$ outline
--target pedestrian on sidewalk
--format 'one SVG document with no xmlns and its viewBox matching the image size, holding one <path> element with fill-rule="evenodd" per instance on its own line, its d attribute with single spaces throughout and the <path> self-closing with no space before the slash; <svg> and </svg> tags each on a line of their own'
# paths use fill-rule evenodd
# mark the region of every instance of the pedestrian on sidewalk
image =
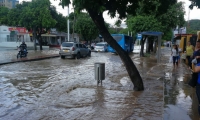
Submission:
<svg viewBox="0 0 200 120">
<path fill-rule="evenodd" d="M 195 51 L 194 51 L 192 56 L 191 59 L 196 59 L 196 64 L 200 63 L 200 39 L 196 42 Z"/>
<path fill-rule="evenodd" d="M 195 68 L 195 72 L 198 72 L 198 76 L 196 88 L 196 93 L 198 100 L 198 105 L 199 103 L 198 108 L 198 112 L 200 117 L 200 63 L 198 64 L 197 64 Z"/>
<path fill-rule="evenodd" d="M 200 117 L 200 41 L 199 39 L 196 43 L 195 50 L 192 57 L 194 59 L 196 59 L 196 65 L 194 69 L 193 74 L 196 73 L 194 74 L 198 74 L 196 86 L 196 93 L 198 100 L 199 105 L 198 108 L 198 112 Z"/>
<path fill-rule="evenodd" d="M 174 43 L 173 48 L 171 52 L 171 55 L 173 59 L 173 64 L 174 68 L 177 67 L 178 67 L 178 59 L 179 53 L 177 45 L 175 45 Z"/>
<path fill-rule="evenodd" d="M 191 61 L 191 56 L 192 56 L 194 51 L 194 47 L 195 46 L 191 45 L 190 41 L 187 42 L 186 51 L 186 57 L 188 65 L 191 70 L 192 66 Z"/>
<path fill-rule="evenodd" d="M 182 50 L 179 46 L 180 45 L 177 45 L 178 51 L 178 64 L 180 64 L 180 62 Z"/>
</svg>

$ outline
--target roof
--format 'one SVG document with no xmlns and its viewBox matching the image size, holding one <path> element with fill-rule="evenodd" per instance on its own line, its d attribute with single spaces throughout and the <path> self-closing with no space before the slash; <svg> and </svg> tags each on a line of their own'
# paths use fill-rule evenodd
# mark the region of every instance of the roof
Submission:
<svg viewBox="0 0 200 120">
<path fill-rule="evenodd" d="M 150 36 L 162 36 L 164 34 L 162 32 L 150 31 L 145 31 L 138 34 L 140 34 Z"/>
</svg>

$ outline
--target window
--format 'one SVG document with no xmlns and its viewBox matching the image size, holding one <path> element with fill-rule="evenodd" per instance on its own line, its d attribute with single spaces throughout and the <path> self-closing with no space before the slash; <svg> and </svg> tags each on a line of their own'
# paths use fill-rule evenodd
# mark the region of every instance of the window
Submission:
<svg viewBox="0 0 200 120">
<path fill-rule="evenodd" d="M 82 44 L 82 47 L 85 48 L 86 48 L 86 46 Z"/>
<path fill-rule="evenodd" d="M 79 48 L 83 48 L 82 44 L 79 44 Z"/>
<path fill-rule="evenodd" d="M 64 43 L 66 42 L 62 43 L 62 47 L 72 47 L 73 45 L 73 43 Z"/>
<path fill-rule="evenodd" d="M 118 43 L 122 38 L 124 36 L 112 36 Z"/>
</svg>

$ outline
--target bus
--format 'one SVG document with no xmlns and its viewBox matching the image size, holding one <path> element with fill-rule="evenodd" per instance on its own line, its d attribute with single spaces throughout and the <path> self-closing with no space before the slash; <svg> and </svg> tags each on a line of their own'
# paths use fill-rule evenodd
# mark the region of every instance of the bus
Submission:
<svg viewBox="0 0 200 120">
<path fill-rule="evenodd" d="M 133 51 L 134 49 L 134 42 L 133 37 L 122 34 L 111 34 L 111 35 L 123 49 L 124 50 L 128 53 Z M 109 44 L 108 47 L 108 52 L 116 53 L 116 52 Z"/>
</svg>

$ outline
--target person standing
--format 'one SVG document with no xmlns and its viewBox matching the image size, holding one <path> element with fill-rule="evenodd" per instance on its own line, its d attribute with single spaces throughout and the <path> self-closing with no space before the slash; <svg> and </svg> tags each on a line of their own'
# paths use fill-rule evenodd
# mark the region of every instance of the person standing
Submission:
<svg viewBox="0 0 200 120">
<path fill-rule="evenodd" d="M 200 117 L 200 63 L 196 65 L 195 70 L 195 71 L 198 75 L 196 87 L 196 93 L 198 101 L 198 112 Z"/>
<path fill-rule="evenodd" d="M 196 59 L 197 60 L 197 64 L 200 63 L 200 39 L 196 42 L 195 51 L 193 52 L 192 59 Z"/>
<path fill-rule="evenodd" d="M 179 46 L 180 45 L 177 45 L 178 51 L 178 64 L 180 64 L 180 61 L 182 50 Z"/>
<path fill-rule="evenodd" d="M 191 61 L 191 57 L 193 54 L 194 50 L 194 46 L 192 45 L 191 44 L 189 40 L 186 47 L 186 57 L 188 64 L 188 65 L 190 68 L 191 70 L 192 66 Z"/>
<path fill-rule="evenodd" d="M 198 100 L 199 105 L 198 106 L 198 112 L 200 117 L 200 41 L 199 39 L 196 43 L 195 50 L 192 57 L 194 60 L 195 58 L 197 62 L 195 68 L 194 69 L 194 73 L 192 74 L 197 74 L 197 78 L 196 89 L 196 93 Z M 195 78 L 196 80 L 196 77 Z"/>
<path fill-rule="evenodd" d="M 178 67 L 178 59 L 179 53 L 177 45 L 173 45 L 173 48 L 171 52 L 172 57 L 173 61 L 173 65 L 175 67 L 173 68 Z"/>
</svg>

